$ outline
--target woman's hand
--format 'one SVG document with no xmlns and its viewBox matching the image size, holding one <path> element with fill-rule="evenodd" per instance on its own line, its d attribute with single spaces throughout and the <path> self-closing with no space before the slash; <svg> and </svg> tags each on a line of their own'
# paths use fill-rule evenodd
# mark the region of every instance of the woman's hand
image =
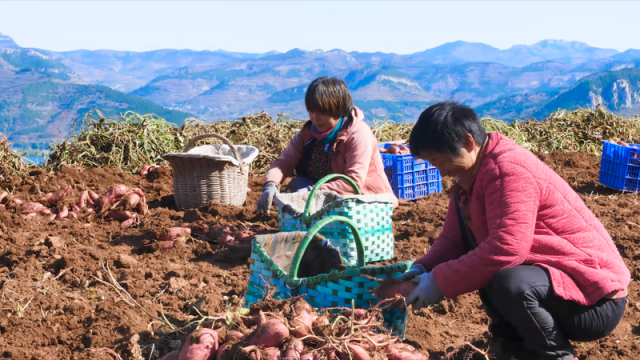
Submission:
<svg viewBox="0 0 640 360">
<path fill-rule="evenodd" d="M 407 304 L 412 304 L 414 310 L 418 310 L 426 306 L 436 303 L 441 300 L 444 296 L 437 284 L 431 272 L 426 272 L 415 277 L 412 281 L 418 284 L 416 287 L 409 295 L 406 299 Z"/>
<path fill-rule="evenodd" d="M 398 280 L 404 281 L 408 281 L 412 280 L 419 275 L 420 275 L 426 272 L 426 270 L 423 265 L 418 264 L 414 264 L 416 265 L 411 266 L 411 268 L 404 273 L 398 277 Z"/>
<path fill-rule="evenodd" d="M 258 201 L 257 206 L 257 213 L 263 213 L 268 214 L 272 205 L 273 199 L 275 195 L 280 191 L 278 187 L 274 182 L 270 182 L 265 184 L 263 188 L 263 193 Z"/>
</svg>

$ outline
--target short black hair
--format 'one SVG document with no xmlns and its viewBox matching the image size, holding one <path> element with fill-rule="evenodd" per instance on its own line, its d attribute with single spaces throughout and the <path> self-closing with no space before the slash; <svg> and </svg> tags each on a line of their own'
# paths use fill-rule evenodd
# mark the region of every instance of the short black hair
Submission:
<svg viewBox="0 0 640 360">
<path fill-rule="evenodd" d="M 467 106 L 454 102 L 449 101 L 447 102 L 441 102 L 431 106 L 422 112 L 411 132 L 409 142 L 411 153 L 414 157 L 419 158 L 421 151 L 429 151 L 446 154 L 453 158 L 460 156 L 460 151 L 464 146 L 464 136 L 469 133 L 478 144 L 484 144 L 487 135 L 479 117 L 474 110 Z"/>
<path fill-rule="evenodd" d="M 353 104 L 352 99 L 346 84 L 342 79 L 335 77 L 325 77 L 316 78 L 309 86 L 305 95 L 305 104 L 308 112 L 316 112 L 338 118 L 350 115 Z"/>
</svg>

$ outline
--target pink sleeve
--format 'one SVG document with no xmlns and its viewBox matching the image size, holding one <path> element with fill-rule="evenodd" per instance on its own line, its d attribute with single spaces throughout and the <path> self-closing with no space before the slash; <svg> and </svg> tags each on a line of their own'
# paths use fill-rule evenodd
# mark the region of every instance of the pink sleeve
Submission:
<svg viewBox="0 0 640 360">
<path fill-rule="evenodd" d="M 452 195 L 449 205 L 442 231 L 436 239 L 426 255 L 416 261 L 415 263 L 424 266 L 427 271 L 431 271 L 436 266 L 444 262 L 455 259 L 461 256 L 464 251 L 460 235 L 460 231 L 455 208 L 455 200 Z"/>
<path fill-rule="evenodd" d="M 299 131 L 291 140 L 289 144 L 280 157 L 273 162 L 266 174 L 264 183 L 273 182 L 280 185 L 283 179 L 292 175 L 295 168 L 302 159 L 303 157 L 304 146 L 302 136 Z"/>
<path fill-rule="evenodd" d="M 345 162 L 345 169 L 344 174 L 352 179 L 360 189 L 364 188 L 372 157 L 374 148 L 373 135 L 370 131 L 365 131 L 361 130 L 349 137 L 345 142 L 343 147 Z M 331 190 L 341 194 L 353 194 L 354 190 L 348 182 L 338 179 L 321 186 L 320 190 Z M 367 126 L 361 129 L 369 129 Z"/>
<path fill-rule="evenodd" d="M 540 189 L 532 174 L 520 165 L 514 163 L 499 164 L 493 174 L 489 174 L 482 184 L 476 184 L 474 191 L 483 191 L 485 202 L 483 209 L 485 211 L 489 233 L 488 237 L 475 249 L 457 259 L 440 264 L 433 269 L 433 275 L 438 285 L 446 297 L 453 298 L 459 295 L 471 292 L 486 286 L 497 272 L 503 269 L 522 264 L 528 255 L 531 249 L 540 199 Z"/>
</svg>

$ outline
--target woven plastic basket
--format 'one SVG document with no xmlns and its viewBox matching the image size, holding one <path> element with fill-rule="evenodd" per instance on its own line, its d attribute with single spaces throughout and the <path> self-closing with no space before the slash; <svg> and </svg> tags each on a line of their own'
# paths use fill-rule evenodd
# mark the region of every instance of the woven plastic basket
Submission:
<svg viewBox="0 0 640 360">
<path fill-rule="evenodd" d="M 249 307 L 252 303 L 262 300 L 268 286 L 273 286 L 276 290 L 273 298 L 282 299 L 303 295 L 312 307 L 321 309 L 325 308 L 346 307 L 351 308 L 352 302 L 356 308 L 368 309 L 380 301 L 374 294 L 368 292 L 377 286 L 378 282 L 368 278 L 365 275 L 381 279 L 398 276 L 410 268 L 412 261 L 382 266 L 370 266 L 364 267 L 364 248 L 362 239 L 354 223 L 345 217 L 330 216 L 316 223 L 304 236 L 297 247 L 288 273 L 278 266 L 269 256 L 263 247 L 269 236 L 274 235 L 257 235 L 252 242 L 252 253 L 250 263 L 250 275 L 248 287 L 245 296 L 245 306 Z M 353 232 L 358 255 L 357 266 L 348 266 L 345 270 L 332 272 L 302 279 L 297 278 L 298 269 L 302 258 L 307 247 L 315 235 L 319 233 L 321 229 L 336 222 L 343 222 Z M 395 335 L 404 338 L 408 312 L 406 308 L 404 310 L 387 308 L 383 311 L 384 327 Z"/>
<path fill-rule="evenodd" d="M 278 208 L 278 214 L 281 232 L 307 231 L 315 224 L 327 216 L 344 216 L 353 222 L 363 239 L 364 253 L 364 263 L 392 259 L 394 255 L 394 238 L 392 228 L 392 220 L 393 206 L 392 202 L 364 201 L 365 196 L 359 199 L 358 196 L 353 196 L 327 204 L 311 215 L 310 211 L 312 203 L 319 188 L 328 181 L 338 178 L 346 180 L 353 188 L 357 195 L 361 195 L 360 190 L 353 180 L 346 176 L 338 174 L 332 174 L 320 179 L 309 194 L 303 213 L 297 216 L 284 211 L 281 205 L 287 202 L 288 197 L 300 196 L 300 194 L 277 194 L 275 203 Z M 328 239 L 334 247 L 339 248 L 346 264 L 351 265 L 356 265 L 357 251 L 356 244 L 353 233 L 349 230 L 347 225 L 342 223 L 336 223 L 321 229 L 320 234 Z"/>
<path fill-rule="evenodd" d="M 224 136 L 216 134 L 203 134 L 195 137 L 187 144 L 182 153 L 162 155 L 173 167 L 174 195 L 176 207 L 186 209 L 200 207 L 211 201 L 226 205 L 243 205 L 246 199 L 248 184 L 249 163 L 240 154 L 234 145 Z M 222 160 L 218 157 L 200 154 L 191 150 L 197 142 L 206 138 L 216 138 L 222 140 L 229 148 L 238 165 L 228 160 Z M 242 146 L 248 149 L 254 159 L 257 152 L 257 148 Z M 213 145 L 214 148 L 226 150 L 223 145 Z"/>
</svg>

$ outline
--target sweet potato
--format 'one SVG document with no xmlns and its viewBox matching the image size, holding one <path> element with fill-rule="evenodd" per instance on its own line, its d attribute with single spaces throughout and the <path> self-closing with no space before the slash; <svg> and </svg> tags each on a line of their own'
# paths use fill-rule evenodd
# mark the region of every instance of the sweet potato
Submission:
<svg viewBox="0 0 640 360">
<path fill-rule="evenodd" d="M 354 313 L 354 317 L 356 320 L 360 320 L 364 318 L 368 315 L 368 311 L 364 309 L 345 309 L 340 313 L 344 316 L 350 318 Z"/>
<path fill-rule="evenodd" d="M 281 350 L 275 347 L 270 347 L 265 349 L 261 351 L 262 359 L 256 359 L 259 360 L 281 360 L 282 358 Z"/>
<path fill-rule="evenodd" d="M 50 205 L 55 205 L 60 201 L 64 199 L 69 193 L 72 187 L 68 186 L 67 187 L 55 193 L 48 193 L 43 197 L 39 200 L 39 202 L 44 203 L 46 203 Z"/>
<path fill-rule="evenodd" d="M 132 217 L 124 221 L 120 224 L 120 229 L 123 230 L 130 227 L 137 221 L 137 217 L 135 216 Z"/>
<path fill-rule="evenodd" d="M 294 339 L 284 348 L 283 360 L 299 360 L 302 355 L 303 350 L 304 352 L 304 346 L 302 342 L 298 339 Z"/>
<path fill-rule="evenodd" d="M 243 317 L 242 320 L 244 325 L 249 328 L 257 325 L 261 325 L 260 320 L 261 315 L 264 317 L 264 322 L 266 322 L 266 318 L 262 312 L 261 313 L 261 314 L 256 314 Z"/>
<path fill-rule="evenodd" d="M 222 232 L 217 238 L 217 240 L 218 244 L 223 245 L 227 245 L 232 244 L 235 240 L 234 236 L 231 233 L 227 232 Z"/>
<path fill-rule="evenodd" d="M 229 330 L 231 331 L 227 331 L 227 333 L 225 341 L 228 342 L 233 342 L 244 341 L 246 337 L 245 334 L 239 331 L 233 330 Z"/>
<path fill-rule="evenodd" d="M 86 208 L 88 200 L 89 201 L 90 201 L 88 193 L 88 190 L 84 190 L 81 194 L 79 198 L 77 203 L 73 206 L 76 207 L 79 209 L 82 209 Z"/>
<path fill-rule="evenodd" d="M 129 211 L 122 211 L 118 210 L 116 211 L 110 211 L 107 215 L 106 217 L 117 221 L 124 221 L 129 219 L 132 217 L 132 213 Z"/>
<path fill-rule="evenodd" d="M 243 232 L 237 232 L 234 237 L 234 242 L 246 244 L 247 243 L 251 243 L 252 240 L 255 234 L 253 232 L 249 231 L 245 231 Z"/>
<path fill-rule="evenodd" d="M 66 206 L 62 206 L 64 207 L 58 212 L 55 219 L 58 220 L 60 220 L 65 218 L 67 217 L 69 212 L 67 207 Z"/>
<path fill-rule="evenodd" d="M 179 358 L 179 353 L 178 349 L 167 354 L 163 357 L 162 356 L 161 360 L 178 360 Z"/>
<path fill-rule="evenodd" d="M 326 336 L 330 335 L 331 330 L 330 327 L 330 323 L 329 319 L 325 316 L 319 316 L 314 322 L 312 326 L 312 329 L 314 333 L 318 336 Z"/>
<path fill-rule="evenodd" d="M 293 328 L 291 331 L 294 336 L 301 338 L 313 334 L 312 328 L 313 326 L 314 320 L 310 314 L 306 311 L 302 310 L 301 313 L 296 316 L 292 319 L 291 324 Z"/>
<path fill-rule="evenodd" d="M 399 149 L 398 154 L 409 154 L 410 152 L 410 151 L 409 147 L 403 144 L 401 144 L 400 146 L 399 144 Z"/>
<path fill-rule="evenodd" d="M 398 294 L 406 298 L 416 286 L 416 284 L 412 282 L 399 280 L 395 278 L 387 278 L 380 283 L 375 289 L 371 290 L 371 292 L 377 295 L 381 299 L 387 299 L 396 297 Z M 404 308 L 405 306 L 404 302 L 399 300 L 393 303 L 392 306 L 395 307 Z"/>
<path fill-rule="evenodd" d="M 226 343 L 219 347 L 216 353 L 215 359 L 218 360 L 225 360 L 232 349 L 233 344 L 229 343 Z"/>
<path fill-rule="evenodd" d="M 89 199 L 91 200 L 91 204 L 95 204 L 100 198 L 100 196 L 98 194 L 91 190 L 88 190 Z"/>
<path fill-rule="evenodd" d="M 390 360 L 427 360 L 427 356 L 417 350 L 413 347 L 407 344 L 401 343 L 390 345 L 387 349 L 387 355 Z"/>
<path fill-rule="evenodd" d="M 46 207 L 40 203 L 34 202 L 36 203 L 28 203 L 23 205 L 21 209 L 21 212 L 23 215 L 36 214 L 40 212 L 44 209 L 46 209 Z"/>
<path fill-rule="evenodd" d="M 371 358 L 368 352 L 360 346 L 356 344 L 352 343 L 347 343 L 347 347 L 349 351 L 344 351 L 339 354 L 341 360 L 370 360 Z"/>
<path fill-rule="evenodd" d="M 216 354 L 218 347 L 218 333 L 214 330 L 206 328 L 202 328 L 195 331 L 188 336 L 182 346 L 177 360 L 204 360 L 213 359 L 213 354 Z"/>
<path fill-rule="evenodd" d="M 126 207 L 131 209 L 136 207 L 139 203 L 141 199 L 140 195 L 135 193 L 131 193 L 127 195 L 126 195 L 124 199 L 126 203 Z"/>
<path fill-rule="evenodd" d="M 390 154 L 394 154 L 392 155 L 398 154 L 399 150 L 399 146 L 396 144 L 391 144 L 387 149 L 387 153 Z"/>
<path fill-rule="evenodd" d="M 388 335 L 382 334 L 376 334 L 378 335 L 373 335 L 368 337 L 370 338 L 364 341 L 359 344 L 362 348 L 369 351 L 374 350 L 379 347 L 375 345 L 379 345 L 384 343 L 389 339 Z"/>
<path fill-rule="evenodd" d="M 187 228 L 179 227 L 170 227 L 168 231 L 168 235 L 171 240 L 175 239 L 182 236 L 190 236 L 191 234 L 191 229 Z"/>
<path fill-rule="evenodd" d="M 271 319 L 258 327 L 249 340 L 249 344 L 264 347 L 273 347 L 278 346 L 283 340 L 289 336 L 289 329 L 283 322 L 277 319 Z"/>
<path fill-rule="evenodd" d="M 293 308 L 296 314 L 300 314 L 302 311 L 306 311 L 310 314 L 315 314 L 314 310 L 308 302 L 301 298 L 298 298 L 292 305 Z"/>
<path fill-rule="evenodd" d="M 129 190 L 127 186 L 121 184 L 112 186 L 100 199 L 100 202 L 102 206 L 103 210 L 110 207 L 115 201 L 126 194 Z"/>
</svg>

